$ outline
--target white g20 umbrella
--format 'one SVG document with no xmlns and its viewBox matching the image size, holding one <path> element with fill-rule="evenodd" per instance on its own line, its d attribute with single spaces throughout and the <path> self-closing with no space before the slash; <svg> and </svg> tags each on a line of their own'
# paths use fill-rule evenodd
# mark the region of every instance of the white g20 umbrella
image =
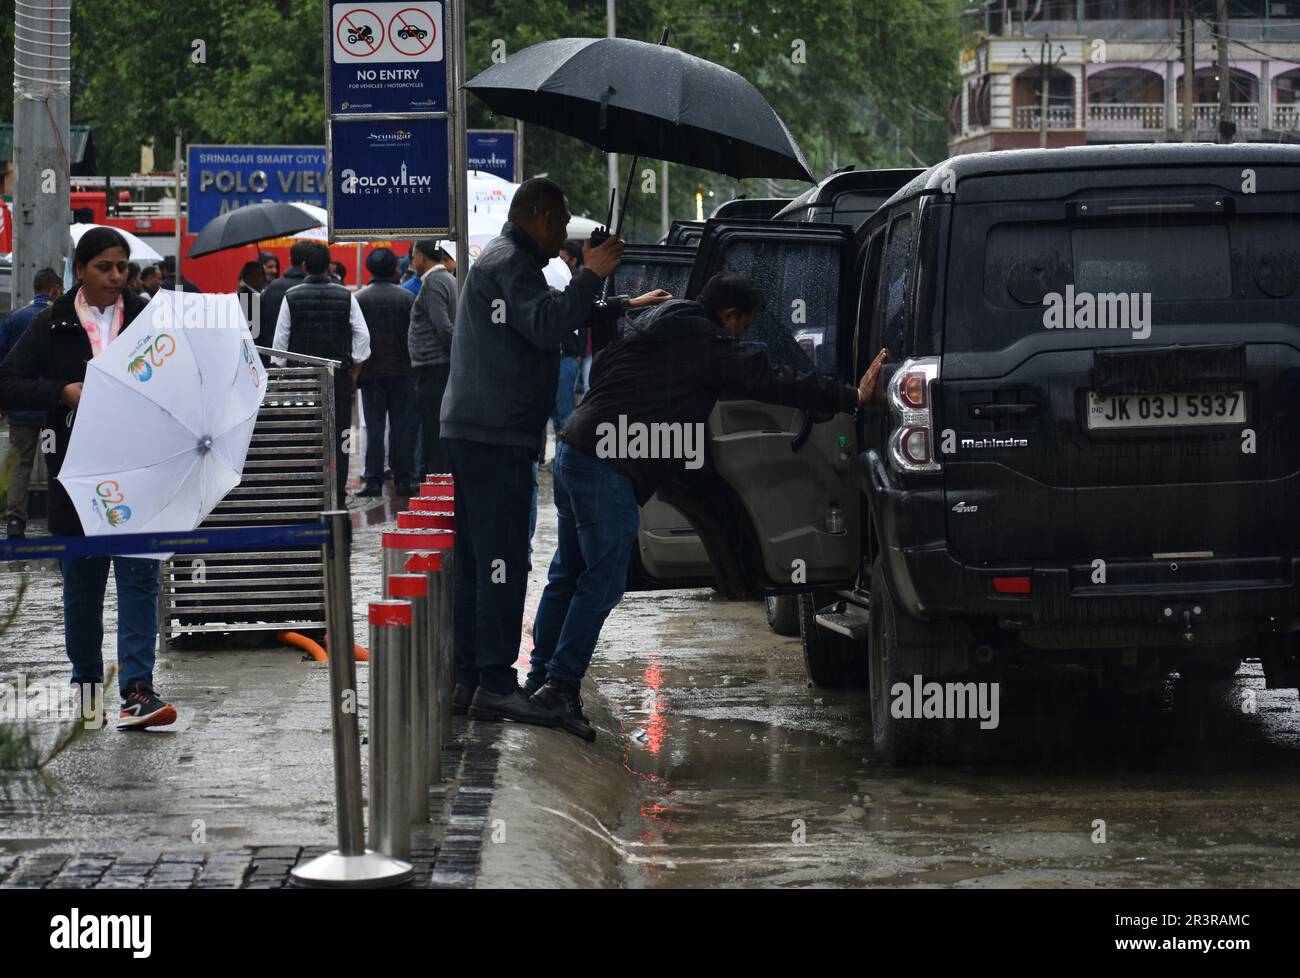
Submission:
<svg viewBox="0 0 1300 978">
<path fill-rule="evenodd" d="M 132 233 L 119 228 L 114 228 L 127 242 L 130 249 L 128 260 L 139 262 L 162 262 L 162 257 L 156 250 Z M 105 226 L 96 224 L 71 224 L 70 229 L 74 247 L 78 244 L 82 236 L 90 229 Z"/>
<path fill-rule="evenodd" d="M 235 295 L 161 292 L 112 343 L 89 363 L 67 455 L 58 478 L 72 500 L 86 535 L 140 532 L 185 532 L 196 528 L 239 482 L 259 409 L 266 391 L 266 372 L 255 350 L 242 309 Z"/>
</svg>

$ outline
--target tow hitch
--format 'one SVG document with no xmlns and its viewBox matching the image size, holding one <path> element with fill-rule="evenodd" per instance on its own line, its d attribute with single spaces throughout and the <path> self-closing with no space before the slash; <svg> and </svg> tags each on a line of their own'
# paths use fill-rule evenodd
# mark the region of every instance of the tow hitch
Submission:
<svg viewBox="0 0 1300 978">
<path fill-rule="evenodd" d="M 1162 606 L 1159 616 L 1161 622 L 1167 624 L 1177 624 L 1181 626 L 1181 637 L 1186 644 L 1194 644 L 1196 639 L 1195 626 L 1204 621 L 1204 610 L 1202 605 L 1198 603 L 1185 605 L 1175 604 L 1166 604 Z"/>
</svg>

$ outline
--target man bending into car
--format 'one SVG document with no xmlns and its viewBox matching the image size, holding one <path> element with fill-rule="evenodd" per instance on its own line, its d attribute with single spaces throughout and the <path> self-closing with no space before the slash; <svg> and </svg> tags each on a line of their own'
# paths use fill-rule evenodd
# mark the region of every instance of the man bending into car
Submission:
<svg viewBox="0 0 1300 978">
<path fill-rule="evenodd" d="M 623 596 L 629 562 L 638 529 L 638 511 L 676 466 L 699 468 L 703 444 L 690 451 L 627 451 L 617 432 L 677 432 L 677 444 L 685 450 L 690 432 L 702 432 L 718 398 L 749 399 L 827 413 L 850 413 L 877 400 L 885 351 L 880 352 L 855 389 L 828 376 L 773 365 L 764 349 L 739 343 L 763 301 L 759 289 L 744 276 L 720 272 L 709 280 L 696 301 L 671 300 L 642 315 L 594 360 L 590 390 L 560 434 L 553 475 L 560 541 L 534 621 L 531 668 L 525 688 L 533 704 L 553 714 L 565 730 L 592 742 L 596 733 L 583 713 L 579 690 L 605 619 Z"/>
</svg>

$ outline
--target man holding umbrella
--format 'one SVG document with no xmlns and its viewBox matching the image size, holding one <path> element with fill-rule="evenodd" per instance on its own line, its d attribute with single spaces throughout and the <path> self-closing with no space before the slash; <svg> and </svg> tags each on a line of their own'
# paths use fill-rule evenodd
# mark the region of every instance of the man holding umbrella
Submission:
<svg viewBox="0 0 1300 978">
<path fill-rule="evenodd" d="M 570 213 L 564 192 L 554 181 L 533 177 L 518 188 L 501 235 L 490 242 L 468 274 L 457 309 L 449 380 L 441 411 L 441 433 L 456 481 L 457 515 L 455 602 L 456 705 L 477 719 L 510 720 L 554 726 L 560 721 L 553 713 L 531 703 L 518 686 L 513 667 L 518 654 L 526 588 L 533 463 L 542 448 L 545 425 L 554 407 L 562 338 L 589 322 L 601 281 L 616 269 L 624 244 L 616 236 L 584 249 L 584 268 L 562 293 L 548 287 L 542 270 L 564 244 Z M 625 306 L 649 306 L 670 298 L 660 290 L 611 307 L 616 314 Z"/>
</svg>

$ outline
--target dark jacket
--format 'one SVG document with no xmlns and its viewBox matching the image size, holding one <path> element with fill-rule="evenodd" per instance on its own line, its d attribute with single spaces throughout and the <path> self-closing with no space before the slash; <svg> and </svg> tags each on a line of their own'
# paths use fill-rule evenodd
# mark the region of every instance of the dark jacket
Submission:
<svg viewBox="0 0 1300 978">
<path fill-rule="evenodd" d="M 301 268 L 290 267 L 283 276 L 272 281 L 261 294 L 259 305 L 260 332 L 254 328 L 253 335 L 257 345 L 267 348 L 271 347 L 274 337 L 275 327 L 283 298 L 289 288 L 301 284 L 306 279 L 306 274 Z"/>
<path fill-rule="evenodd" d="M 74 287 L 36 316 L 31 325 L 0 367 L 0 407 L 45 411 L 46 421 L 55 431 L 55 452 L 46 459 L 50 475 L 49 530 L 55 536 L 81 536 L 83 531 L 78 516 L 62 485 L 54 481 L 65 457 L 76 415 L 60 403 L 63 388 L 69 384 L 84 382 L 87 362 L 93 357 L 90 341 L 75 311 L 74 302 L 78 289 Z M 123 331 L 147 305 L 129 290 L 122 293 L 124 305 Z"/>
<path fill-rule="evenodd" d="M 287 347 L 289 352 L 340 361 L 345 369 L 340 375 L 353 367 L 351 328 L 351 293 L 329 275 L 309 276 L 286 293 L 285 300 L 289 304 L 290 329 Z"/>
<path fill-rule="evenodd" d="M 408 351 L 407 336 L 415 297 L 394 280 L 375 280 L 355 294 L 370 334 L 371 352 L 360 374 L 359 386 L 386 378 L 411 376 L 413 372 Z"/>
<path fill-rule="evenodd" d="M 411 311 L 409 327 L 409 352 L 412 365 L 419 367 L 450 364 L 453 333 L 453 325 L 457 310 L 457 285 L 455 275 L 440 264 L 428 273 L 417 290 L 417 299 Z"/>
<path fill-rule="evenodd" d="M 182 275 L 181 278 L 181 288 L 182 292 L 199 293 L 202 291 L 197 284 Z M 163 279 L 160 286 L 161 290 L 172 291 L 176 289 L 176 280 L 174 276 L 168 276 Z"/>
<path fill-rule="evenodd" d="M 623 334 L 594 358 L 590 389 L 558 437 L 570 445 L 617 464 L 633 481 L 639 505 L 645 503 L 669 474 L 684 467 L 681 458 L 625 458 L 597 449 L 606 423 L 619 430 L 621 415 L 628 431 L 633 423 L 658 424 L 705 425 L 718 399 L 745 399 L 810 409 L 826 413 L 856 411 L 858 389 L 822 374 L 800 373 L 773 364 L 764 348 L 742 344 L 733 339 L 704 305 L 689 300 L 671 300 L 637 318 Z"/>
<path fill-rule="evenodd" d="M 13 312 L 0 323 L 0 363 L 4 360 L 39 313 L 53 302 L 48 294 L 38 293 L 31 303 Z M 6 411 L 10 421 L 21 424 L 37 424 L 44 420 L 44 412 Z"/>
<path fill-rule="evenodd" d="M 548 261 L 528 233 L 507 221 L 500 235 L 489 243 L 468 273 L 457 307 L 449 380 L 441 411 L 441 437 L 542 450 L 544 425 L 553 412 L 559 371 L 560 346 L 565 334 L 589 321 L 601 279 L 584 268 L 562 293 L 550 289 L 541 271 Z"/>
</svg>

